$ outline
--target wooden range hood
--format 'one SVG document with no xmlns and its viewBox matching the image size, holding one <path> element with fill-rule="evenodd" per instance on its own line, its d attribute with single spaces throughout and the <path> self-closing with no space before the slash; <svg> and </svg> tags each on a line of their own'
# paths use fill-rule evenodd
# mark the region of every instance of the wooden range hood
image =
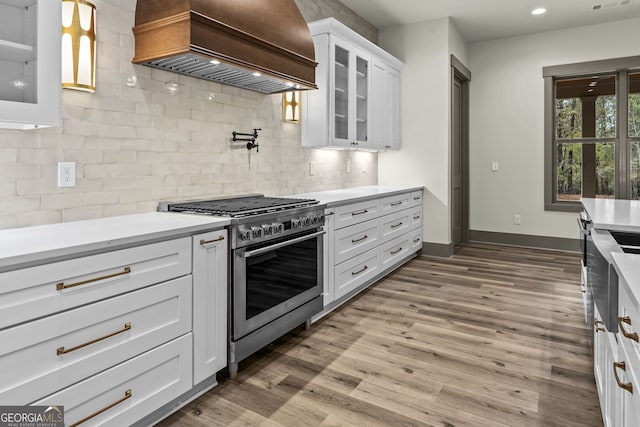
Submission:
<svg viewBox="0 0 640 427">
<path fill-rule="evenodd" d="M 312 38 L 306 22 L 293 0 L 137 0 L 134 32 L 135 42 L 135 56 L 132 62 L 265 93 L 276 93 L 294 90 L 317 89 L 315 81 L 315 52 Z"/>
</svg>

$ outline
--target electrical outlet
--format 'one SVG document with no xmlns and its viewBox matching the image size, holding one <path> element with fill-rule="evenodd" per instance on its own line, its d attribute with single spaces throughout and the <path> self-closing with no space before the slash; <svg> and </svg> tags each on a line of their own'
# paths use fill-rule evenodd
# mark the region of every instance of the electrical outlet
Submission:
<svg viewBox="0 0 640 427">
<path fill-rule="evenodd" d="M 310 161 L 309 164 L 309 176 L 314 176 L 315 174 L 315 165 L 313 161 Z"/>
<path fill-rule="evenodd" d="M 521 215 L 514 215 L 513 219 L 513 223 L 516 225 L 521 225 Z"/>
<path fill-rule="evenodd" d="M 365 161 L 362 161 L 361 166 L 362 172 L 363 174 L 367 172 L 366 163 Z"/>
<path fill-rule="evenodd" d="M 499 165 L 497 161 L 493 161 L 491 164 L 491 171 L 496 172 L 499 170 Z"/>
<path fill-rule="evenodd" d="M 351 174 L 352 170 L 352 164 L 351 160 L 347 160 L 346 165 L 346 172 L 347 174 Z"/>
<path fill-rule="evenodd" d="M 74 187 L 76 184 L 76 166 L 75 162 L 58 162 L 58 187 Z"/>
</svg>

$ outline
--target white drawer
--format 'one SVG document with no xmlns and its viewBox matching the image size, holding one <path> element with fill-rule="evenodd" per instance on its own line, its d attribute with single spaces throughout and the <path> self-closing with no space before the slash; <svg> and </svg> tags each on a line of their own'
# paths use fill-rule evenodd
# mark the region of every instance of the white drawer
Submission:
<svg viewBox="0 0 640 427">
<path fill-rule="evenodd" d="M 410 254 L 414 252 L 413 249 L 411 234 L 407 233 L 392 240 L 386 243 L 380 247 L 380 252 L 381 270 L 384 271 L 392 267 L 398 262 Z"/>
<path fill-rule="evenodd" d="M 418 206 L 411 209 L 410 211 L 411 227 L 409 228 L 414 229 L 420 227 L 422 227 L 423 223 L 422 212 L 422 206 Z"/>
<path fill-rule="evenodd" d="M 368 280 L 376 276 L 379 270 L 379 250 L 375 248 L 341 264 L 335 266 L 334 275 L 335 273 L 335 280 L 334 278 L 336 298 L 342 297 L 363 284 Z"/>
<path fill-rule="evenodd" d="M 422 249 L 422 227 L 420 227 L 410 231 L 409 234 L 411 240 L 412 250 L 414 252 L 416 252 Z"/>
<path fill-rule="evenodd" d="M 620 367 L 609 366 L 606 368 L 614 370 L 614 374 L 619 379 L 622 384 L 630 384 L 632 388 L 633 393 L 619 387 L 614 377 L 612 384 L 614 390 L 607 390 L 611 393 L 620 393 L 619 398 L 623 400 L 624 411 L 623 411 L 624 422 L 620 422 L 620 425 L 629 426 L 637 426 L 640 419 L 640 395 L 638 392 L 640 389 L 640 370 L 629 363 L 634 357 L 626 352 L 626 348 L 620 348 L 615 362 L 624 362 L 625 366 L 624 370 Z"/>
<path fill-rule="evenodd" d="M 410 207 L 411 199 L 411 192 L 402 194 L 391 196 L 381 199 L 381 205 L 380 211 L 382 215 L 387 215 L 391 213 L 396 212 L 400 210 L 406 209 Z"/>
<path fill-rule="evenodd" d="M 335 207 L 335 229 L 339 229 L 348 226 L 375 218 L 377 218 L 380 214 L 380 201 L 377 199 L 343 206 Z"/>
<path fill-rule="evenodd" d="M 0 318 L 0 329 L 12 325 L 140 288 L 189 274 L 191 270 L 191 238 L 177 239 L 89 256 L 18 270 L 0 273 L 0 307 L 2 311 Z"/>
<path fill-rule="evenodd" d="M 191 389 L 192 355 L 192 335 L 188 334 L 181 337 L 56 393 L 37 401 L 33 405 L 64 405 L 65 425 L 70 425 L 93 415 L 98 414 L 86 421 L 87 425 L 122 426 L 130 425 Z M 98 413 L 106 408 L 104 412 Z"/>
<path fill-rule="evenodd" d="M 423 200 L 423 191 L 413 191 L 415 192 L 411 192 L 410 199 L 410 203 L 413 207 L 418 205 L 422 206 Z"/>
<path fill-rule="evenodd" d="M 334 246 L 335 244 L 335 263 L 339 264 L 351 258 L 377 246 L 380 240 L 379 220 L 375 219 L 335 231 Z"/>
<path fill-rule="evenodd" d="M 381 243 L 385 243 L 396 237 L 405 233 L 411 228 L 412 222 L 412 215 L 411 210 L 406 209 L 380 218 L 381 226 Z"/>
<path fill-rule="evenodd" d="M 640 344 L 634 339 L 639 339 L 640 335 L 640 309 L 633 303 L 634 299 L 632 299 L 626 285 L 621 277 L 619 285 L 619 296 L 618 341 L 624 348 L 629 358 L 627 363 L 632 365 L 640 375 Z M 640 391 L 640 383 L 638 386 Z"/>
<path fill-rule="evenodd" d="M 0 386 L 0 404 L 27 404 L 43 396 L 61 389 L 181 335 L 191 331 L 191 310 L 192 298 L 191 275 L 174 280 L 17 326 L 0 332 L 0 371 L 2 375 Z"/>
</svg>

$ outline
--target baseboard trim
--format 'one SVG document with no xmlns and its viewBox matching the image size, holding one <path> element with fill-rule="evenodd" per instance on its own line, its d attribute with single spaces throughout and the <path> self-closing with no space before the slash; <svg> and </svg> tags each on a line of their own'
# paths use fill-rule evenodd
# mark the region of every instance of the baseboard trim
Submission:
<svg viewBox="0 0 640 427">
<path fill-rule="evenodd" d="M 580 239 L 561 238 L 546 236 L 531 235 L 483 231 L 475 230 L 469 230 L 469 241 L 487 243 L 536 248 L 576 252 L 580 252 Z"/>
<path fill-rule="evenodd" d="M 445 258 L 449 258 L 453 256 L 454 252 L 454 246 L 452 243 L 444 244 L 428 242 L 423 242 L 422 247 L 422 255 L 432 256 Z"/>
</svg>

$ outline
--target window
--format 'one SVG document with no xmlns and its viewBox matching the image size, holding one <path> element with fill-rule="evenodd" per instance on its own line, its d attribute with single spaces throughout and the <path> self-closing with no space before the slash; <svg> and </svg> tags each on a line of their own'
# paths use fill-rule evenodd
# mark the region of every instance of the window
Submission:
<svg viewBox="0 0 640 427">
<path fill-rule="evenodd" d="M 577 211 L 580 207 L 580 198 L 640 198 L 640 56 L 612 60 L 547 67 L 543 69 L 545 84 L 545 210 Z"/>
</svg>

